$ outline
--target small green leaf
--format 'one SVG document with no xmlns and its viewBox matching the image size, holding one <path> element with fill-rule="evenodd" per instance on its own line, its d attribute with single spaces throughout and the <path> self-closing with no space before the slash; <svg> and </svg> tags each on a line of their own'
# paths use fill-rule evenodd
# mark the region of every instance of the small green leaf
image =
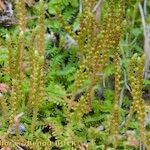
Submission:
<svg viewBox="0 0 150 150">
<path fill-rule="evenodd" d="M 71 6 L 74 7 L 78 7 L 78 0 L 71 0 Z"/>
</svg>

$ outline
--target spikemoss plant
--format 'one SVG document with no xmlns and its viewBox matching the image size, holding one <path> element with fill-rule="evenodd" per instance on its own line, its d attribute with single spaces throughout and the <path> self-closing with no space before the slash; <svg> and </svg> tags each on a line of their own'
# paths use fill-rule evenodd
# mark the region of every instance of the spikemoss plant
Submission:
<svg viewBox="0 0 150 150">
<path fill-rule="evenodd" d="M 95 16 L 93 9 L 97 2 L 96 0 L 83 0 L 83 12 L 78 17 L 80 24 L 80 28 L 77 34 L 73 32 L 72 27 L 65 22 L 60 10 L 58 13 L 58 18 L 61 29 L 72 37 L 77 42 L 76 52 L 79 53 L 79 58 L 78 67 L 74 77 L 73 85 L 70 93 L 62 86 L 55 85 L 54 80 L 53 85 L 45 87 L 46 75 L 44 71 L 45 39 L 45 2 L 40 0 L 36 6 L 38 8 L 36 21 L 37 25 L 34 29 L 28 29 L 27 12 L 25 5 L 25 1 L 15 1 L 18 24 L 15 35 L 7 35 L 8 63 L 8 70 L 10 78 L 10 95 L 0 95 L 0 101 L 3 117 L 7 116 L 6 114 L 7 110 L 10 116 L 8 120 L 10 123 L 4 122 L 10 129 L 15 123 L 17 129 L 15 129 L 14 134 L 7 132 L 3 135 L 3 140 L 6 140 L 12 143 L 7 146 L 15 148 L 16 144 L 12 146 L 13 142 L 20 143 L 16 145 L 19 146 L 23 140 L 26 144 L 29 141 L 34 142 L 34 141 L 42 143 L 47 142 L 49 145 L 33 145 L 29 143 L 26 147 L 33 149 L 53 149 L 55 148 L 67 150 L 74 149 L 108 149 L 110 148 L 119 149 L 120 146 L 126 148 L 123 144 L 121 146 L 122 139 L 121 137 L 125 138 L 123 134 L 124 130 L 120 129 L 122 118 L 120 105 L 121 79 L 120 61 L 121 57 L 120 46 L 120 40 L 124 30 L 125 0 L 116 1 L 112 0 L 108 2 L 109 6 L 107 13 L 102 19 L 100 24 Z M 133 102 L 131 107 L 126 125 L 126 129 L 128 128 L 132 114 L 136 112 L 138 120 L 141 140 L 147 149 L 149 148 L 147 141 L 145 126 L 144 122 L 146 116 L 144 102 L 142 98 L 143 69 L 144 67 L 144 56 L 140 57 L 134 56 L 131 61 L 130 74 L 129 72 Z M 115 83 L 114 93 L 109 93 L 107 90 L 109 97 L 105 96 L 105 101 L 100 103 L 95 97 L 95 90 L 97 85 L 101 80 L 99 74 L 104 72 L 104 70 L 110 62 L 110 55 L 113 59 Z M 19 122 L 24 122 L 26 127 L 26 133 L 23 135 L 20 134 Z M 24 71 L 25 63 L 27 63 L 27 67 L 29 70 L 29 75 Z M 24 88 L 24 83 L 27 83 L 27 95 L 25 95 Z M 24 112 L 24 116 L 17 117 L 19 112 Z M 56 88 L 57 92 L 52 95 L 52 88 Z M 82 92 L 78 99 L 75 98 L 81 90 Z M 5 143 L 2 147 L 6 147 Z M 30 38 L 27 39 L 28 34 Z M 51 82 L 46 84 L 52 84 Z"/>
<path fill-rule="evenodd" d="M 144 101 L 142 98 L 142 93 L 143 81 L 144 61 L 145 59 L 144 55 L 141 57 L 136 56 L 138 55 L 134 55 L 131 61 L 130 72 L 130 80 L 132 92 L 133 101 L 132 104 L 129 114 L 127 122 L 126 127 L 128 127 L 129 120 L 130 120 L 134 112 L 136 112 L 139 124 L 140 137 L 142 142 L 143 142 L 147 149 L 149 149 L 149 147 L 147 143 L 146 134 L 145 125 L 146 113 Z"/>
</svg>

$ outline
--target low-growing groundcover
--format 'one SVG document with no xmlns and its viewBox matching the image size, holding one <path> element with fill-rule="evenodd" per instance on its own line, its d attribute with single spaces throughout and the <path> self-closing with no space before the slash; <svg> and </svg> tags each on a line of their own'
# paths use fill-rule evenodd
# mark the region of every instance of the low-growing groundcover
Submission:
<svg viewBox="0 0 150 150">
<path fill-rule="evenodd" d="M 144 69 L 148 57 L 143 50 L 144 40 L 140 13 L 138 12 L 139 6 L 143 6 L 145 11 L 150 7 L 149 1 L 141 3 L 137 0 L 132 1 L 128 0 L 108 0 L 104 1 L 100 0 L 79 0 L 41 0 L 37 1 L 31 0 L 14 1 L 0 0 L 0 18 L 1 22 L 0 35 L 0 120 L 0 146 L 2 150 L 18 149 L 35 150 L 51 149 L 54 150 L 123 150 L 150 149 L 150 108 L 148 102 L 150 99 L 150 85 L 148 71 Z M 147 18 L 149 13 L 147 10 Z"/>
</svg>

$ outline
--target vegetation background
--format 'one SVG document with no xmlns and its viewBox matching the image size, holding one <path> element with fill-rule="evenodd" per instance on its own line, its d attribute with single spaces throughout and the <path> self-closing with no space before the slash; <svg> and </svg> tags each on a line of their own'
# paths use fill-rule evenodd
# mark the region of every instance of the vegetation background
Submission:
<svg viewBox="0 0 150 150">
<path fill-rule="evenodd" d="M 12 149 L 29 149 L 75 150 L 134 150 L 141 149 L 150 150 L 150 55 L 150 1 L 130 0 L 59 0 L 30 0 L 14 1 L 0 0 L 0 92 L 0 131 L 1 149 L 5 150 Z M 45 146 L 43 142 L 51 143 Z M 31 141 L 30 145 L 27 141 Z"/>
</svg>

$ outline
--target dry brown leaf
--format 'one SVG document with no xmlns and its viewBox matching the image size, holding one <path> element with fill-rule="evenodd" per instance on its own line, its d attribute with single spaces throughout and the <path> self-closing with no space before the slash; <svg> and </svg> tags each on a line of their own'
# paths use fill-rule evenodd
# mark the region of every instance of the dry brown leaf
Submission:
<svg viewBox="0 0 150 150">
<path fill-rule="evenodd" d="M 4 83 L 0 83 L 0 91 L 1 93 L 5 93 L 9 92 L 9 86 L 8 85 Z"/>
<path fill-rule="evenodd" d="M 6 6 L 5 5 L 4 0 L 0 0 L 0 11 L 5 11 L 6 10 Z"/>
<path fill-rule="evenodd" d="M 11 148 L 7 147 L 5 147 L 0 150 L 11 150 Z"/>
<path fill-rule="evenodd" d="M 36 0 L 26 0 L 26 4 L 30 7 L 34 5 L 35 1 Z"/>
<path fill-rule="evenodd" d="M 84 143 L 81 143 L 78 148 L 80 150 L 88 150 L 88 145 Z"/>
<path fill-rule="evenodd" d="M 135 136 L 135 135 L 134 131 L 127 131 L 127 140 L 126 145 L 131 146 L 137 148 L 139 145 L 139 141 Z"/>
</svg>

